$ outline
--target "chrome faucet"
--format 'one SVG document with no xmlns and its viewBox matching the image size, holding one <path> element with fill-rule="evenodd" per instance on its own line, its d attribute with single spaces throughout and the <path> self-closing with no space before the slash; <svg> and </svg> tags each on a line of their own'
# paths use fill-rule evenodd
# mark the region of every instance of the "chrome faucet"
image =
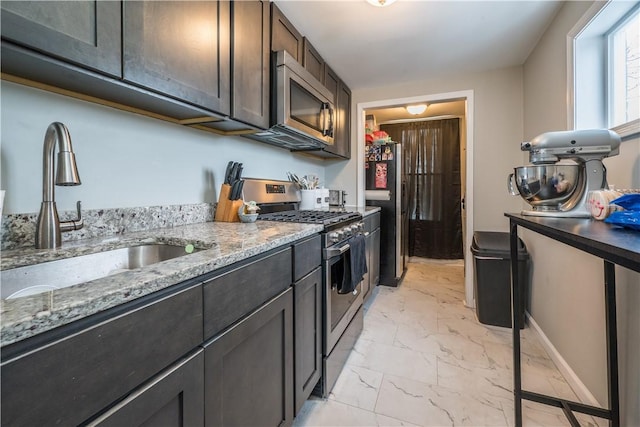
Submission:
<svg viewBox="0 0 640 427">
<path fill-rule="evenodd" d="M 81 210 L 81 201 L 76 202 L 78 219 L 60 222 L 54 198 L 54 161 L 53 157 L 57 141 L 59 147 L 57 171 L 55 184 L 63 186 L 73 186 L 81 184 L 77 169 L 69 132 L 66 126 L 58 121 L 49 125 L 44 138 L 43 161 L 43 199 L 37 221 L 35 241 L 35 247 L 41 249 L 52 249 L 61 246 L 61 232 L 81 229 L 83 225 Z"/>
</svg>

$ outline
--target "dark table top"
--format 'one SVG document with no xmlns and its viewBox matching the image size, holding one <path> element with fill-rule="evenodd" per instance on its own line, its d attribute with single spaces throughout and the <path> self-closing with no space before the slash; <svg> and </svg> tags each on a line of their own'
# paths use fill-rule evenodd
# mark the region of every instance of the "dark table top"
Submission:
<svg viewBox="0 0 640 427">
<path fill-rule="evenodd" d="M 505 213 L 511 222 L 596 256 L 640 273 L 640 232 L 619 227 L 589 218 L 561 218 L 526 216 L 514 213 Z"/>
</svg>

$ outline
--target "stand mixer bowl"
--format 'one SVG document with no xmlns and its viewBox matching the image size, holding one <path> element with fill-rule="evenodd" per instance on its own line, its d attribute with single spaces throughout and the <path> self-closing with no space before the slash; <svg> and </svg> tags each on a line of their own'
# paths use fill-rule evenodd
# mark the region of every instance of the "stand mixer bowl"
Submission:
<svg viewBox="0 0 640 427">
<path fill-rule="evenodd" d="M 580 174 L 580 165 L 533 165 L 514 168 L 514 174 L 509 175 L 509 187 L 512 194 L 518 194 L 536 209 L 545 210 L 552 210 L 559 209 L 573 198 L 574 195 L 578 196 L 582 185 L 582 178 Z M 515 181 L 518 193 L 513 190 L 512 183 L 512 177 L 515 177 Z"/>
</svg>

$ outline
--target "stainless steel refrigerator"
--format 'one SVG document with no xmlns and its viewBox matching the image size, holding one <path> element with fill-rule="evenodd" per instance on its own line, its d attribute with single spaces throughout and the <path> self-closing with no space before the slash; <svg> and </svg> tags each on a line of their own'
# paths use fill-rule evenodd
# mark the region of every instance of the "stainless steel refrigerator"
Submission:
<svg viewBox="0 0 640 427">
<path fill-rule="evenodd" d="M 401 147 L 397 144 L 389 144 L 387 145 L 371 145 L 365 147 L 365 174 L 366 189 L 365 193 L 366 205 L 371 206 L 377 206 L 381 208 L 380 280 L 379 284 L 389 286 L 397 286 L 402 278 L 406 267 L 405 250 L 403 250 L 406 240 L 403 236 L 403 229 L 404 215 L 402 195 L 403 183 L 402 174 Z"/>
</svg>

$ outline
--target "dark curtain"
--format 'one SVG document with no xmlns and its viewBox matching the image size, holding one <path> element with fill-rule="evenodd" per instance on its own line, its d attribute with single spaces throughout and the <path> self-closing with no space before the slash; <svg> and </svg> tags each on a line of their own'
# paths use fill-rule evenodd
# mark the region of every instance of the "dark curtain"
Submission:
<svg viewBox="0 0 640 427">
<path fill-rule="evenodd" d="M 439 259 L 459 259 L 463 257 L 461 207 L 461 181 L 459 119 L 449 119 L 388 125 L 384 125 L 380 128 L 387 132 L 393 140 L 399 142 L 402 150 L 403 196 L 403 231 L 406 235 L 409 256 L 414 256 Z"/>
</svg>

